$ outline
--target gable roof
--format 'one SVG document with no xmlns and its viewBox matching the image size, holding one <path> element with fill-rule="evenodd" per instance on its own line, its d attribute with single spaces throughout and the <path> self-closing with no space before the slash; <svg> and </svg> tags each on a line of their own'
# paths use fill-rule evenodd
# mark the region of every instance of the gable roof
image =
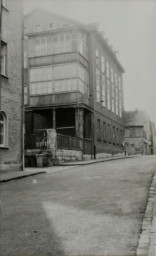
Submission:
<svg viewBox="0 0 156 256">
<path fill-rule="evenodd" d="M 24 19 L 30 18 L 29 17 L 34 15 L 36 13 L 46 13 L 44 14 L 51 16 L 49 17 L 54 16 L 52 17 L 57 18 L 61 20 L 66 22 L 70 22 L 76 25 L 83 26 L 85 26 L 85 24 L 78 21 L 76 21 L 70 18 L 68 18 L 62 15 L 57 14 L 53 12 L 47 11 L 43 9 L 39 8 L 36 8 L 34 9 L 30 12 L 28 14 L 24 15 Z"/>
<path fill-rule="evenodd" d="M 150 121 L 150 119 L 148 115 L 145 111 L 141 110 L 138 111 L 138 110 L 134 111 L 126 111 L 125 114 L 125 126 L 144 126 L 146 121 L 146 120 Z"/>
</svg>

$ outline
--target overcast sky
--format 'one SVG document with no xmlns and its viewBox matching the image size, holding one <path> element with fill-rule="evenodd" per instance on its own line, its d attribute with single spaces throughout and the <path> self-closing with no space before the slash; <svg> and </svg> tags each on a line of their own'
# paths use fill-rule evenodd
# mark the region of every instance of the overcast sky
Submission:
<svg viewBox="0 0 156 256">
<path fill-rule="evenodd" d="M 137 108 L 141 110 L 145 110 L 150 116 L 152 121 L 156 122 L 156 0 L 108 0 L 110 1 L 102 0 L 44 0 L 25 0 L 24 5 L 24 11 L 27 13 L 36 7 L 38 7 L 85 23 L 99 23 L 99 29 L 104 32 L 105 37 L 109 40 L 109 44 L 113 46 L 118 52 L 118 58 L 125 70 L 123 77 L 124 87 L 124 92 L 125 110 L 133 110 Z"/>
</svg>

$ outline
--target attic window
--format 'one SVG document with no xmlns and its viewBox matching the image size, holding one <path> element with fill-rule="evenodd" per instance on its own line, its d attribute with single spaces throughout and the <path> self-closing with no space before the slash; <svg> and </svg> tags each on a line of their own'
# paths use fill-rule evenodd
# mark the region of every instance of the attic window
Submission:
<svg viewBox="0 0 156 256">
<path fill-rule="evenodd" d="M 54 23 L 50 23 L 49 26 L 49 28 L 54 28 Z"/>
<path fill-rule="evenodd" d="M 28 33 L 28 27 L 24 26 L 24 34 Z"/>
<path fill-rule="evenodd" d="M 36 24 L 35 27 L 35 32 L 40 32 L 41 30 L 41 25 L 40 24 Z"/>
</svg>

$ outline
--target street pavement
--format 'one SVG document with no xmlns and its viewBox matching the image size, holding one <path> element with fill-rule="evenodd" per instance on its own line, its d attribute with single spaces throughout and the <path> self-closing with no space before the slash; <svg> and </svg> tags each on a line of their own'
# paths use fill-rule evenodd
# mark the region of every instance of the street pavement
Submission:
<svg viewBox="0 0 156 256">
<path fill-rule="evenodd" d="M 53 256 L 58 255 L 99 255 L 122 256 L 136 255 L 143 221 L 146 210 L 149 190 L 156 168 L 156 157 L 136 157 L 138 158 L 121 159 L 121 160 L 97 163 L 93 165 L 66 167 L 57 171 L 49 171 L 45 174 L 29 177 L 25 179 L 13 180 L 7 183 L 1 183 L 0 192 L 1 200 L 0 231 L 0 256 L 40 256 L 49 255 Z"/>
<path fill-rule="evenodd" d="M 136 157 L 138 156 L 118 156 L 116 157 L 111 157 L 100 159 L 93 159 L 85 161 L 86 160 L 82 161 L 66 162 L 59 163 L 61 164 L 60 165 L 49 167 L 28 167 L 23 169 L 25 170 L 17 171 L 6 171 L 0 172 L 0 183 L 4 182 L 8 182 L 15 179 L 19 179 L 44 173 L 54 172 L 61 171 L 72 168 L 72 166 L 86 165 L 93 164 L 100 162 L 110 161 L 115 160 L 123 159 Z"/>
</svg>

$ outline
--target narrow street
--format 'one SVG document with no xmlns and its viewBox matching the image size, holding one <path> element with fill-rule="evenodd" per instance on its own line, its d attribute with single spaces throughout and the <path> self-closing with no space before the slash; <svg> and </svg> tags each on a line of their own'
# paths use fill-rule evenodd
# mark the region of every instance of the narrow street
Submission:
<svg viewBox="0 0 156 256">
<path fill-rule="evenodd" d="M 156 167 L 156 156 L 145 156 L 99 163 L 85 166 L 74 167 L 53 173 L 41 174 L 23 179 L 1 184 L 0 190 L 1 202 L 0 225 L 1 229 L 0 234 L 0 256 L 23 256 L 70 255 L 97 255 L 124 256 L 135 255 L 139 237 L 142 221 L 146 207 L 149 189 Z"/>
</svg>

